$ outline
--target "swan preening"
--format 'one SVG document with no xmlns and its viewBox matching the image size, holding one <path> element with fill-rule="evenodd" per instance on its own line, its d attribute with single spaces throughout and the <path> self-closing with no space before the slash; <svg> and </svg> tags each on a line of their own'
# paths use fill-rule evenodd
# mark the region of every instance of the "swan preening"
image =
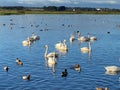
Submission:
<svg viewBox="0 0 120 90">
<path fill-rule="evenodd" d="M 107 72 L 120 72 L 120 67 L 116 66 L 106 66 L 105 69 Z"/>
<path fill-rule="evenodd" d="M 62 41 L 58 42 L 55 46 L 55 48 L 61 51 L 67 51 L 68 49 L 67 44 L 66 46 L 66 41 L 65 39 L 62 43 Z"/>
<path fill-rule="evenodd" d="M 29 46 L 35 41 L 40 39 L 40 37 L 36 35 L 33 33 L 32 32 L 32 36 L 27 38 L 27 39 L 22 41 L 23 46 Z"/>
<path fill-rule="evenodd" d="M 92 51 L 91 44 L 92 43 L 88 42 L 88 47 L 84 47 L 80 48 L 81 52 L 86 53 L 91 52 Z"/>
</svg>

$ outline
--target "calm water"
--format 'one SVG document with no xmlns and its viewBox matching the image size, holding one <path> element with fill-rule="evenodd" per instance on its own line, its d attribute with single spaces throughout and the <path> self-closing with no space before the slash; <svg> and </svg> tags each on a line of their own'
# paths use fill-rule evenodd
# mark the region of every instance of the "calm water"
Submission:
<svg viewBox="0 0 120 90">
<path fill-rule="evenodd" d="M 120 66 L 120 15 L 13 15 L 9 16 L 0 16 L 0 42 L 1 40 L 0 47 L 0 90 L 57 90 L 95 90 L 96 87 L 108 87 L 112 90 L 120 90 L 120 72 L 114 75 L 106 74 L 104 67 L 110 65 L 115 65 Z M 46 44 L 49 45 L 49 52 L 56 51 L 55 47 L 54 47 L 57 42 L 66 39 L 68 47 L 68 52 L 63 54 L 58 58 L 57 63 L 55 67 L 56 72 L 54 73 L 52 72 L 52 68 L 47 67 L 44 57 L 45 48 L 44 47 Z M 90 58 L 88 54 L 84 54 L 80 51 L 80 47 L 87 46 L 87 42 L 81 43 L 76 40 L 72 43 L 69 42 L 69 37 L 72 32 L 76 33 L 76 31 L 80 31 L 83 36 L 85 36 L 89 33 L 94 36 L 96 36 L 98 40 L 91 43 L 92 50 Z M 32 34 L 33 31 L 40 36 L 40 40 L 37 41 L 29 47 L 22 46 L 22 41 Z M 81 68 L 80 73 L 70 68 L 76 63 L 80 64 Z M 22 76 L 30 73 L 31 77 L 30 81 L 25 80 L 25 81 L 21 79 L 21 75 Z M 68 71 L 68 77 L 61 77 L 61 73 L 66 67 Z M 15 62 L 16 57 L 23 61 L 23 66 L 18 66 Z M 9 71 L 7 72 L 3 70 L 4 66 L 9 66 Z M 78 34 L 75 34 L 76 39 Z M 111 34 L 107 34 L 108 31 Z"/>
</svg>

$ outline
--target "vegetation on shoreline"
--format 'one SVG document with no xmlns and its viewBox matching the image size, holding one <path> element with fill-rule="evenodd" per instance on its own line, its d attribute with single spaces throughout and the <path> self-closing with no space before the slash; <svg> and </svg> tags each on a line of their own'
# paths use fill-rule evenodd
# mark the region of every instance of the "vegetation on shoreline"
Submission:
<svg viewBox="0 0 120 90">
<path fill-rule="evenodd" d="M 54 6 L 50 6 L 46 7 L 47 6 L 41 7 L 27 7 L 16 6 L 12 7 L 0 7 L 0 15 L 11 15 L 16 14 L 14 15 L 27 14 L 120 14 L 120 9 L 116 9 L 102 8 L 88 8 L 74 7 L 68 7 L 62 6 L 58 7 Z"/>
</svg>

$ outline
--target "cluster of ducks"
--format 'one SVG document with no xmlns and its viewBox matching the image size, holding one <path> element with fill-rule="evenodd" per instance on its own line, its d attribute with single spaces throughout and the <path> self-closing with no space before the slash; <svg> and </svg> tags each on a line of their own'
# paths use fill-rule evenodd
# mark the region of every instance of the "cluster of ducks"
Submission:
<svg viewBox="0 0 120 90">
<path fill-rule="evenodd" d="M 35 41 L 40 39 L 40 37 L 34 34 L 34 33 L 33 31 L 32 36 L 28 37 L 26 40 L 22 41 L 23 46 L 29 46 Z"/>
<path fill-rule="evenodd" d="M 30 80 L 30 74 L 26 75 L 25 75 L 21 77 L 23 80 Z M 18 58 L 16 58 L 16 64 L 21 65 L 23 65 L 23 62 Z M 9 68 L 10 67 L 6 66 L 5 65 L 4 70 L 8 72 Z"/>
</svg>

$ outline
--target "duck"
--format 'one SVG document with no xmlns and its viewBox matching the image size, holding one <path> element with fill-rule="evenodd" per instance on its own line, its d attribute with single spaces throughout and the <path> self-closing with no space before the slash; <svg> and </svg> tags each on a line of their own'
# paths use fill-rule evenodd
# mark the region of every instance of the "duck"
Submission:
<svg viewBox="0 0 120 90">
<path fill-rule="evenodd" d="M 80 52 L 87 53 L 92 51 L 91 44 L 92 43 L 88 42 L 88 47 L 82 47 L 80 50 L 82 51 Z"/>
<path fill-rule="evenodd" d="M 109 90 L 108 87 L 103 88 L 99 87 L 96 87 L 96 90 Z"/>
<path fill-rule="evenodd" d="M 75 70 L 79 72 L 80 72 L 81 69 L 79 64 L 75 64 L 74 67 Z"/>
<path fill-rule="evenodd" d="M 107 72 L 120 72 L 120 67 L 116 66 L 108 66 L 104 67 Z"/>
<path fill-rule="evenodd" d="M 16 63 L 19 65 L 23 65 L 23 62 L 17 58 L 16 59 Z"/>
<path fill-rule="evenodd" d="M 40 39 L 40 37 L 36 35 L 35 34 L 33 31 L 31 38 L 35 41 Z"/>
<path fill-rule="evenodd" d="M 6 66 L 5 65 L 4 70 L 8 72 L 9 68 L 10 67 Z"/>
<path fill-rule="evenodd" d="M 45 45 L 46 51 L 45 49 L 44 57 L 47 58 L 55 56 L 56 59 L 58 56 L 59 55 L 55 52 L 52 52 L 48 53 L 48 49 L 49 49 L 48 45 Z"/>
<path fill-rule="evenodd" d="M 65 69 L 61 74 L 62 77 L 66 77 L 68 74 L 67 69 Z"/>
<path fill-rule="evenodd" d="M 25 80 L 30 80 L 30 76 L 31 77 L 29 73 L 28 75 L 24 76 L 22 76 L 22 79 Z"/>
</svg>

